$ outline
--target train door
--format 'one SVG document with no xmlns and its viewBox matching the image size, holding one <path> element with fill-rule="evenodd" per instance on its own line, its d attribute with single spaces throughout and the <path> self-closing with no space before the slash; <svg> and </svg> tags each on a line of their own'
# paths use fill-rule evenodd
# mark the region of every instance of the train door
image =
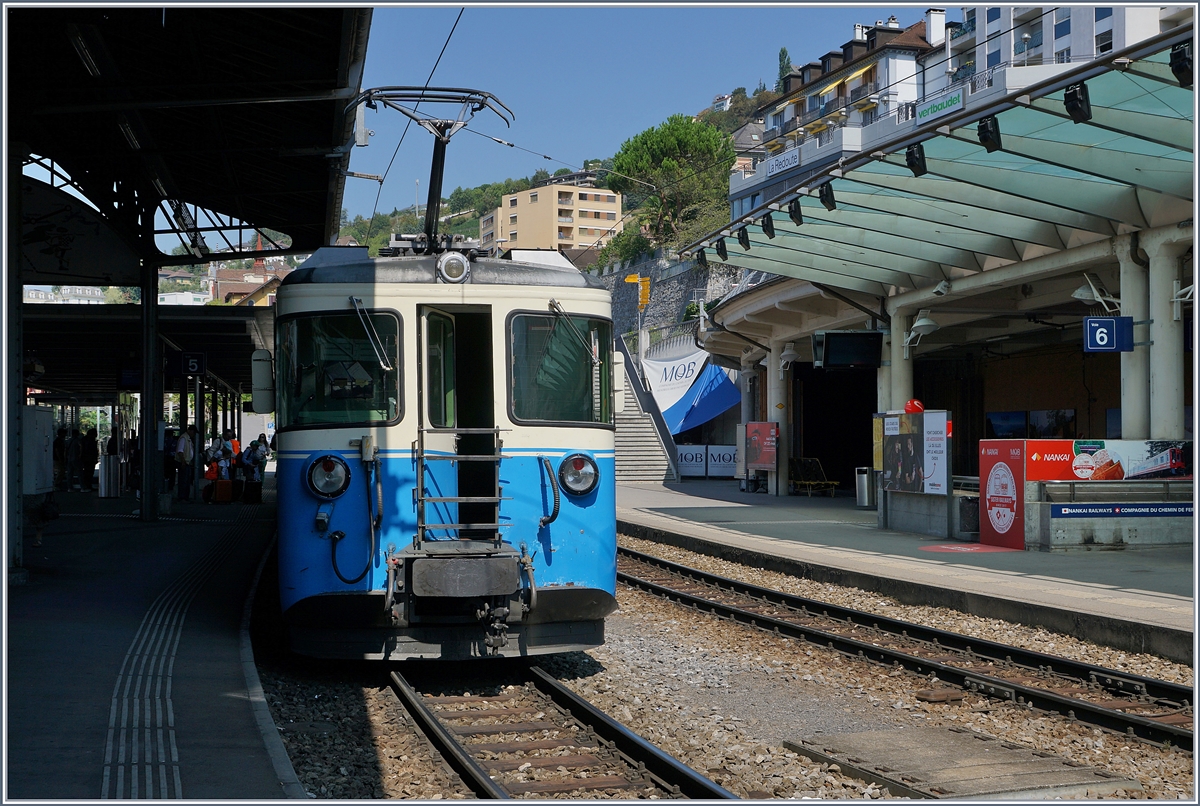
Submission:
<svg viewBox="0 0 1200 806">
<path fill-rule="evenodd" d="M 458 507 L 456 502 L 447 500 L 458 496 L 457 463 L 449 458 L 457 454 L 457 408 L 455 318 L 451 314 L 431 308 L 422 308 L 419 318 L 418 348 L 420 365 L 418 369 L 418 471 L 420 519 L 422 523 L 458 524 Z M 445 530 L 434 530 L 429 536 L 440 539 L 447 536 Z"/>
<path fill-rule="evenodd" d="M 501 441 L 495 427 L 495 398 L 492 364 L 491 310 L 486 306 L 457 306 L 451 311 L 425 307 L 420 315 L 422 368 L 419 377 L 423 460 L 428 499 L 451 498 L 455 501 L 429 501 L 425 521 L 458 525 L 448 536 L 481 539 L 495 538 L 497 532 L 499 492 L 498 465 Z M 438 457 L 458 457 L 454 461 Z"/>
</svg>

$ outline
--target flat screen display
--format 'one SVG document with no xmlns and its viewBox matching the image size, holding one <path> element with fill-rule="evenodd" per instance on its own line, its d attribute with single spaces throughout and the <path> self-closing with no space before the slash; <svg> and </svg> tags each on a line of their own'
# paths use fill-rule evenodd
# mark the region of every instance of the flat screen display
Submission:
<svg viewBox="0 0 1200 806">
<path fill-rule="evenodd" d="M 875 331 L 823 331 L 814 334 L 814 358 L 827 369 L 852 368 L 877 368 L 881 366 L 881 357 L 883 333 Z"/>
</svg>

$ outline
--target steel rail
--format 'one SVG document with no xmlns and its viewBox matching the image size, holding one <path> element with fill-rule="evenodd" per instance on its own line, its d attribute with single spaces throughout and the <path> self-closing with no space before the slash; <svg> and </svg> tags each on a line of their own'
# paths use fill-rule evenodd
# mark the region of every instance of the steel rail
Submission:
<svg viewBox="0 0 1200 806">
<path fill-rule="evenodd" d="M 821 644 L 846 654 L 888 665 L 900 666 L 923 675 L 933 674 L 938 680 L 1032 708 L 1063 714 L 1072 719 L 1161 744 L 1169 744 L 1190 752 L 1193 747 L 1193 735 L 1191 731 L 1133 714 L 1127 714 L 1049 691 L 982 674 L 833 633 L 712 601 L 618 571 L 618 579 L 632 586 L 722 617 L 799 640 Z M 779 600 L 787 598 L 806 603 L 795 608 L 801 611 L 810 605 L 822 614 L 846 609 L 729 580 L 655 558 L 647 558 L 647 562 L 700 582 L 758 598 L 760 594 L 771 594 L 770 603 L 793 607 Z M 880 624 L 890 621 L 911 632 L 919 626 L 854 611 L 850 611 Z M 637 558 L 638 553 L 620 549 L 621 554 Z M 1056 664 L 1065 659 L 1042 655 Z"/>
<path fill-rule="evenodd" d="M 665 788 L 691 799 L 740 799 L 736 795 L 706 778 L 635 733 L 572 691 L 536 665 L 531 670 L 536 687 L 580 722 L 593 728 L 596 735 L 612 743 L 617 750 L 636 765 L 644 764 L 646 771 L 663 784 Z"/>
<path fill-rule="evenodd" d="M 421 697 L 398 673 L 392 672 L 390 676 L 392 687 L 403 704 L 438 751 L 471 790 L 479 797 L 485 799 L 510 799 L 510 795 L 503 790 L 450 733 L 426 705 L 421 702 Z"/>
<path fill-rule="evenodd" d="M 625 548 L 618 548 L 618 554 L 685 576 L 774 604 L 796 609 L 816 611 L 829 618 L 840 620 L 852 625 L 875 629 L 938 645 L 943 648 L 999 662 L 1007 662 L 1035 669 L 1046 669 L 1098 685 L 1115 694 L 1143 694 L 1153 698 L 1191 704 L 1194 690 L 1187 686 L 1110 669 L 1096 665 L 913 623 L 778 591 L 722 577 Z"/>
</svg>

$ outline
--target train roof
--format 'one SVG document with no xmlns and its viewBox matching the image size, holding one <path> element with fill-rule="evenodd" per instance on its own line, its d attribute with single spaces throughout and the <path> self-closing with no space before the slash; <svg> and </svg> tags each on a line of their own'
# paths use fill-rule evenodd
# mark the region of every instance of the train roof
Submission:
<svg viewBox="0 0 1200 806">
<path fill-rule="evenodd" d="M 436 255 L 370 258 L 366 247 L 351 247 L 325 247 L 318 250 L 298 268 L 287 275 L 282 282 L 283 286 L 302 283 L 437 283 Z M 550 286 L 605 289 L 605 285 L 597 278 L 572 267 L 479 257 L 471 261 L 471 271 L 465 282 L 469 284 L 499 285 Z"/>
</svg>

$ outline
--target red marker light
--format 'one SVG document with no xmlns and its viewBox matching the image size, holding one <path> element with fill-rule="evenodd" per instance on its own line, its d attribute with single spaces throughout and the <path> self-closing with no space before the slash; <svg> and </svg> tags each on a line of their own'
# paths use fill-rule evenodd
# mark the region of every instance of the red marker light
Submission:
<svg viewBox="0 0 1200 806">
<path fill-rule="evenodd" d="M 335 467 L 335 463 L 330 459 L 326 459 L 322 464 L 322 469 L 327 473 L 332 472 Z"/>
<path fill-rule="evenodd" d="M 585 467 L 585 463 L 583 459 L 578 457 L 573 460 L 572 464 L 575 471 L 581 471 Z"/>
</svg>

